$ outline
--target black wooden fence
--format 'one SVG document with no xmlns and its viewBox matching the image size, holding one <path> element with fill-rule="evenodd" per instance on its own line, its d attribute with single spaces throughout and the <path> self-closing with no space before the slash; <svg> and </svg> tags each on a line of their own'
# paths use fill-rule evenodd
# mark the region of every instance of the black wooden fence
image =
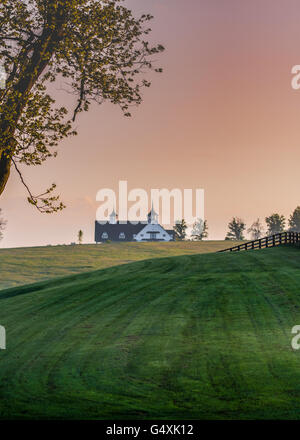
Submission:
<svg viewBox="0 0 300 440">
<path fill-rule="evenodd" d="M 222 250 L 217 252 L 228 252 L 245 250 L 258 249 L 267 248 L 277 246 L 283 244 L 294 244 L 300 242 L 300 232 L 284 232 L 280 233 L 277 233 L 273 235 L 258 239 L 238 245 Z"/>
</svg>

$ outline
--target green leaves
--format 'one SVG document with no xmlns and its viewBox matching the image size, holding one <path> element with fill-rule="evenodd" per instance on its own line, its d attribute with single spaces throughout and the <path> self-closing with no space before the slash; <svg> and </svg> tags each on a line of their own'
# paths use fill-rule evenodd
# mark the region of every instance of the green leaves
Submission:
<svg viewBox="0 0 300 440">
<path fill-rule="evenodd" d="M 130 10 L 123 6 L 121 0 L 91 0 L 87 2 L 83 0 L 29 0 L 25 2 L 17 0 L 3 0 L 0 6 L 0 59 L 8 75 L 5 90 L 0 90 L 0 170 L 2 153 L 7 150 L 16 167 L 18 162 L 28 165 L 41 165 L 47 158 L 57 156 L 55 149 L 63 139 L 76 134 L 73 125 L 78 115 L 83 111 L 88 111 L 93 101 L 99 104 L 108 101 L 119 106 L 125 116 L 131 116 L 130 107 L 138 105 L 142 102 L 142 89 L 151 85 L 147 78 L 140 77 L 145 75 L 146 69 L 161 73 L 162 69 L 153 67 L 152 57 L 164 50 L 163 45 L 151 46 L 144 38 L 152 30 L 145 26 L 153 17 L 147 13 L 136 19 Z M 56 107 L 48 85 L 52 83 L 51 91 L 57 81 L 63 81 L 65 90 L 75 96 L 74 108 Z M 42 206 L 42 212 L 55 212 L 57 199 L 34 197 L 30 195 L 29 202 L 37 207 Z M 0 195 L 3 190 L 8 175 L 0 175 Z"/>
<path fill-rule="evenodd" d="M 299 232 L 300 230 L 300 207 L 298 206 L 293 212 L 290 217 L 289 220 L 289 226 L 290 231 Z"/>
<path fill-rule="evenodd" d="M 184 219 L 180 220 L 182 221 L 176 221 L 175 225 L 173 229 L 175 233 L 175 239 L 178 240 L 185 240 L 186 236 L 186 230 L 188 226 L 187 225 Z"/>
<path fill-rule="evenodd" d="M 268 229 L 268 234 L 271 235 L 276 233 L 283 232 L 285 228 L 285 223 L 286 221 L 284 216 L 277 213 L 275 213 L 270 216 L 265 218 L 265 221 L 267 225 Z"/>
<path fill-rule="evenodd" d="M 243 234 L 246 228 L 246 225 L 243 220 L 237 217 L 233 217 L 233 219 L 229 222 L 228 227 L 229 230 L 225 238 L 225 240 L 236 240 L 240 241 L 245 239 Z"/>
</svg>

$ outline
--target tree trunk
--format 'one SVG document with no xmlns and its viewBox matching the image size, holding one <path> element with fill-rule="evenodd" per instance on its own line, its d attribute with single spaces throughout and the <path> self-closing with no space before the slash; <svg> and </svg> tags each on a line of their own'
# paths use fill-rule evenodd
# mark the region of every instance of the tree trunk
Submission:
<svg viewBox="0 0 300 440">
<path fill-rule="evenodd" d="M 7 151 L 3 151 L 1 152 L 0 153 L 0 195 L 2 194 L 4 190 L 10 174 L 11 163 L 11 159 L 7 153 L 9 153 Z"/>
<path fill-rule="evenodd" d="M 18 120 L 26 104 L 26 98 L 29 92 L 47 66 L 53 54 L 55 46 L 59 43 L 63 33 L 63 21 L 61 17 L 61 21 L 55 30 L 51 29 L 44 30 L 39 42 L 36 43 L 31 61 L 28 65 L 23 78 L 21 78 L 16 85 L 16 91 L 24 98 L 17 101 L 13 93 L 12 96 L 6 103 L 6 113 L 15 115 L 8 123 L 4 111 L 0 120 L 0 133 L 6 135 L 1 137 L 2 149 L 0 148 L 0 197 L 6 186 L 10 174 L 10 170 L 12 161 L 11 157 L 14 150 L 10 144 L 15 141 L 11 141 L 14 137 L 15 128 Z"/>
</svg>

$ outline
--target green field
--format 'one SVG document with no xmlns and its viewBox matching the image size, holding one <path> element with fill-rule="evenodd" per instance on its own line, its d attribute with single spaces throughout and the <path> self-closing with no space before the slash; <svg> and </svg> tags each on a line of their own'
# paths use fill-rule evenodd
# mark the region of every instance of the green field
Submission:
<svg viewBox="0 0 300 440">
<path fill-rule="evenodd" d="M 300 248 L 286 247 L 236 253 L 191 255 L 137 262 L 0 291 L 0 324 L 5 326 L 7 331 L 7 350 L 0 351 L 0 418 L 127 419 L 133 418 L 184 419 L 253 419 L 300 418 L 300 352 L 291 349 L 291 328 L 300 323 Z"/>
<path fill-rule="evenodd" d="M 189 254 L 213 252 L 241 242 L 212 241 L 203 241 L 203 242 L 137 243 L 114 243 L 98 245 L 56 246 L 26 248 L 4 249 L 0 249 L 0 289 L 21 285 L 60 276 L 64 276 L 118 265 L 140 260 L 152 258 L 175 256 Z"/>
</svg>

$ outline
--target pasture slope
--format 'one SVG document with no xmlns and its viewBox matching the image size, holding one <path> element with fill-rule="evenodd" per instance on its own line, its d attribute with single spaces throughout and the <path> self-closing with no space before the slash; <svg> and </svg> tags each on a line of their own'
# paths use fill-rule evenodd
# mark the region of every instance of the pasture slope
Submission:
<svg viewBox="0 0 300 440">
<path fill-rule="evenodd" d="M 108 243 L 100 245 L 78 245 L 74 246 L 66 245 L 6 249 L 0 249 L 0 289 L 50 279 L 54 277 L 70 275 L 132 262 L 152 258 L 175 256 L 189 254 L 214 252 L 228 247 L 228 241 L 209 241 L 193 242 L 188 241 L 164 243 L 160 242 L 138 243 Z M 238 244 L 243 242 L 230 242 L 230 245 Z"/>
<path fill-rule="evenodd" d="M 300 418 L 300 352 L 291 349 L 291 328 L 300 322 L 300 253 L 298 247 L 284 246 L 279 248 L 237 253 L 192 255 L 142 261 L 0 291 L 0 323 L 7 329 L 7 350 L 0 351 L 0 418 L 109 419 L 253 419 Z"/>
</svg>

